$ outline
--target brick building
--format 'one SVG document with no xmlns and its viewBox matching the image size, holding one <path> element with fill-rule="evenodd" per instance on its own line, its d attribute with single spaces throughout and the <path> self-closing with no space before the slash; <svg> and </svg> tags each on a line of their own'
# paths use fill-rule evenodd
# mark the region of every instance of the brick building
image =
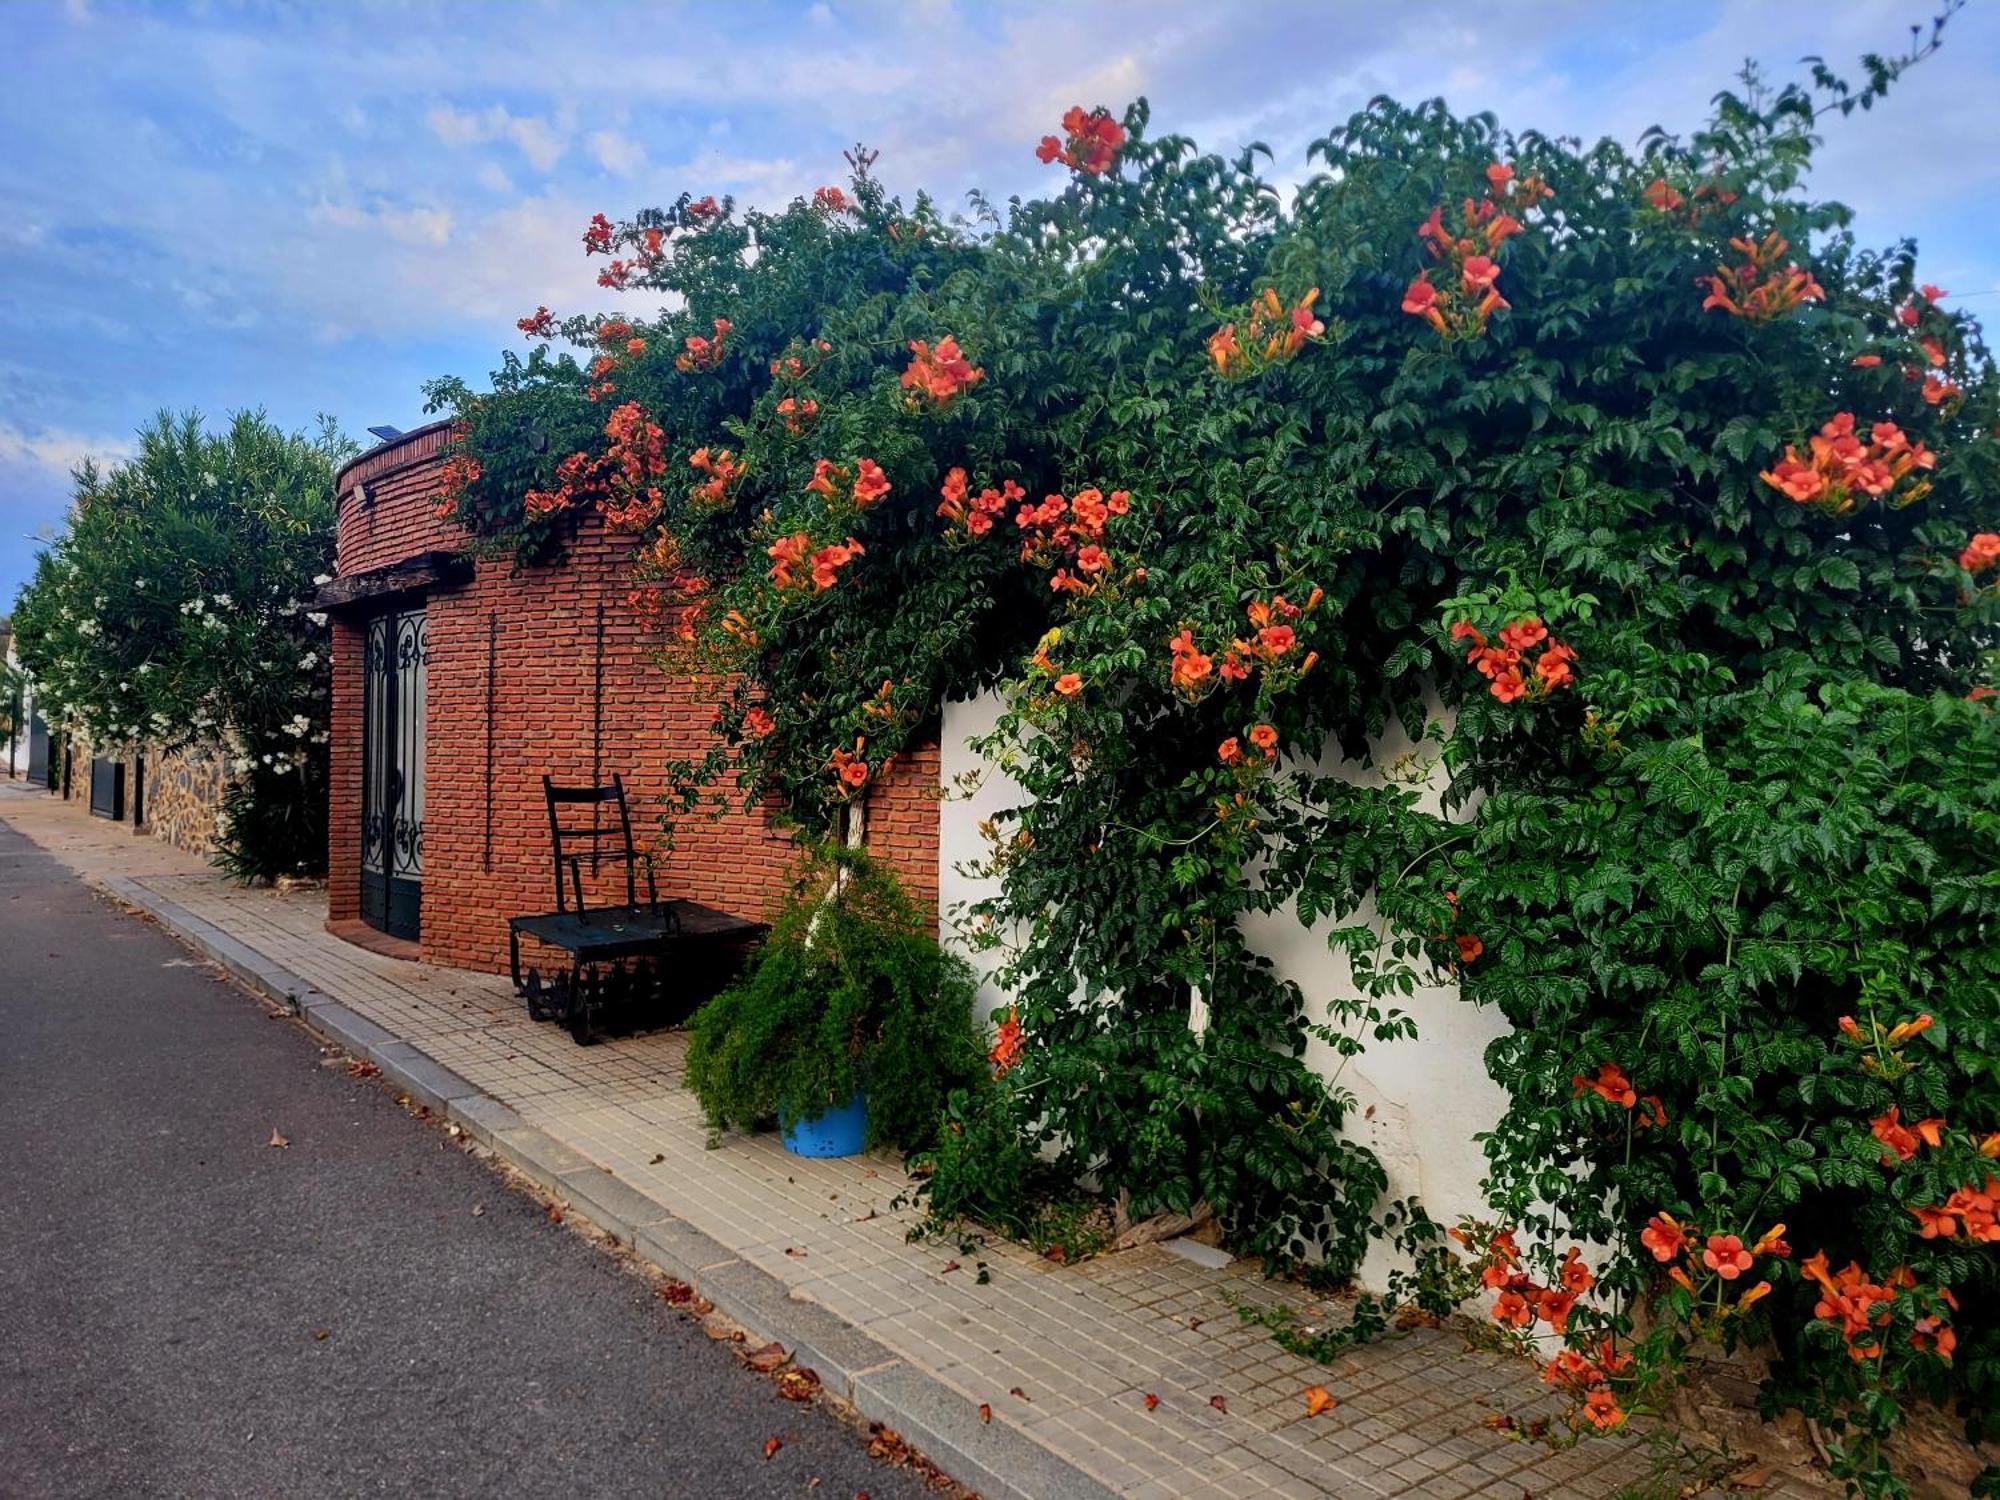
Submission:
<svg viewBox="0 0 2000 1500">
<path fill-rule="evenodd" d="M 442 422 L 397 436 L 353 460 L 337 476 L 337 567 L 321 598 L 332 617 L 333 686 L 329 826 L 328 928 L 344 937 L 432 962 L 491 971 L 506 967 L 506 918 L 554 906 L 542 775 L 586 785 L 623 774 L 641 839 L 660 844 L 656 808 L 665 761 L 703 753 L 714 699 L 656 663 L 653 646 L 626 605 L 633 541 L 584 518 L 557 561 L 516 572 L 509 557 L 474 557 L 467 534 L 435 514 L 447 431 Z M 690 898 L 745 916 L 767 917 L 784 894 L 791 839 L 762 814 L 736 811 L 682 822 L 656 862 L 660 895 Z M 907 757 L 867 795 L 866 836 L 920 899 L 935 906 L 938 876 L 937 754 L 934 747 Z"/>
</svg>

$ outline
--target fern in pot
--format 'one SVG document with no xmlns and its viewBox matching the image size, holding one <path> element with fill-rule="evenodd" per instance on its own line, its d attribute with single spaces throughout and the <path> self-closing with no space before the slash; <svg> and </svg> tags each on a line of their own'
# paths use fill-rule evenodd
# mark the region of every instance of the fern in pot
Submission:
<svg viewBox="0 0 2000 1500">
<path fill-rule="evenodd" d="M 976 984 L 968 964 L 941 948 L 923 912 L 887 871 L 856 849 L 817 850 L 806 862 L 789 903 L 741 981 L 710 1000 L 693 1019 L 685 1073 L 713 1129 L 779 1127 L 801 1154 L 835 1155 L 879 1145 L 918 1150 L 934 1140 L 948 1093 L 983 1078 L 986 1060 L 973 1023 Z"/>
</svg>

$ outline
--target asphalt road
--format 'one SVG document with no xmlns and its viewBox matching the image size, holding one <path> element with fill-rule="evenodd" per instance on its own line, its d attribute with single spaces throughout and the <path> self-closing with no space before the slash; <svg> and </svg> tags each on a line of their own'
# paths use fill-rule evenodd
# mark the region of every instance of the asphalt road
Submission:
<svg viewBox="0 0 2000 1500">
<path fill-rule="evenodd" d="M 631 1275 L 372 1083 L 325 1065 L 309 1034 L 205 971 L 170 937 L 94 895 L 50 857 L 0 822 L 0 1496 L 583 1496 L 909 1498 L 929 1493 L 915 1475 L 871 1461 L 859 1436 L 820 1409 L 791 1403 Z"/>
</svg>

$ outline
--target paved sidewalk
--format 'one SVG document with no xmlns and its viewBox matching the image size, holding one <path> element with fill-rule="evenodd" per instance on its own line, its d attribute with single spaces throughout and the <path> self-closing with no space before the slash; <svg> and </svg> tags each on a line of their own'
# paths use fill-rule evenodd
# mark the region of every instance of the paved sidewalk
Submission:
<svg viewBox="0 0 2000 1500">
<path fill-rule="evenodd" d="M 1525 1363 L 1466 1349 L 1450 1330 L 1424 1330 L 1351 1352 L 1328 1368 L 1286 1354 L 1231 1306 L 1296 1300 L 1243 1263 L 1210 1270 L 1157 1245 L 1063 1267 L 996 1240 L 979 1252 L 991 1271 L 985 1286 L 954 1247 L 907 1243 L 913 1213 L 894 1204 L 910 1183 L 891 1157 L 802 1161 L 767 1136 L 730 1135 L 710 1150 L 696 1101 L 681 1085 L 684 1037 L 666 1032 L 578 1049 L 559 1028 L 529 1021 L 504 979 L 407 963 L 365 952 L 324 932 L 322 895 L 233 888 L 195 859 L 83 815 L 81 807 L 0 783 L 0 818 L 269 993 L 295 1001 L 316 1028 L 376 1060 L 409 1090 L 761 1335 L 780 1339 L 868 1416 L 894 1427 L 955 1477 L 990 1497 L 1124 1496 L 1251 1500 L 1317 1496 L 1609 1500 L 1648 1473 L 1637 1441 L 1599 1441 L 1562 1454 L 1502 1437 L 1484 1424 L 1494 1411 L 1547 1411 L 1548 1397 Z M 1301 1392 L 1323 1383 L 1340 1401 L 1332 1412 L 1308 1418 Z"/>
</svg>

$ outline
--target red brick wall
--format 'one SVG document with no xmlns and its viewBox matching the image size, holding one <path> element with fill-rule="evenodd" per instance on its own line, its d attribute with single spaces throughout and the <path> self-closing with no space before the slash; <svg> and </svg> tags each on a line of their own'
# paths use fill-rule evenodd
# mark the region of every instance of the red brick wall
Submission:
<svg viewBox="0 0 2000 1500">
<path fill-rule="evenodd" d="M 439 422 L 415 430 L 352 461 L 337 475 L 337 572 L 341 577 L 367 571 L 435 550 L 458 551 L 467 543 L 466 533 L 435 514 L 438 469 L 449 436 L 448 423 Z M 360 496 L 364 484 L 369 492 L 366 504 Z"/>
<path fill-rule="evenodd" d="M 337 615 L 330 623 L 331 702 L 330 707 L 330 757 L 328 771 L 328 922 L 357 920 L 360 912 L 359 857 L 361 838 L 362 734 L 361 704 L 362 634 L 355 620 Z"/>
<path fill-rule="evenodd" d="M 623 773 L 640 845 L 660 847 L 664 761 L 699 756 L 707 747 L 714 694 L 660 668 L 628 608 L 630 539 L 606 534 L 592 522 L 584 526 L 558 563 L 513 574 L 508 559 L 481 560 L 470 584 L 433 592 L 427 601 L 429 642 L 422 952 L 429 961 L 492 971 L 505 967 L 507 916 L 553 906 L 543 772 L 563 783 L 588 784 L 593 776 L 593 703 L 599 663 L 598 610 L 603 610 L 601 718 L 596 731 L 598 773 Z M 426 429 L 352 465 L 342 481 L 338 567 L 345 576 L 425 551 L 463 545 L 465 538 L 432 516 L 443 429 Z M 732 810 L 683 822 L 658 860 L 660 894 L 687 897 L 745 915 L 768 916 L 784 895 L 792 842 L 763 815 Z M 358 916 L 360 759 L 360 632 L 352 620 L 335 622 L 329 921 Z M 903 758 L 868 796 L 868 843 L 891 863 L 913 894 L 935 909 L 938 859 L 937 752 L 932 745 Z M 375 499 L 364 514 L 350 493 L 357 478 L 372 478 Z M 608 869 L 596 884 L 600 896 L 614 888 Z M 493 709 L 489 768 L 488 663 Z"/>
</svg>

